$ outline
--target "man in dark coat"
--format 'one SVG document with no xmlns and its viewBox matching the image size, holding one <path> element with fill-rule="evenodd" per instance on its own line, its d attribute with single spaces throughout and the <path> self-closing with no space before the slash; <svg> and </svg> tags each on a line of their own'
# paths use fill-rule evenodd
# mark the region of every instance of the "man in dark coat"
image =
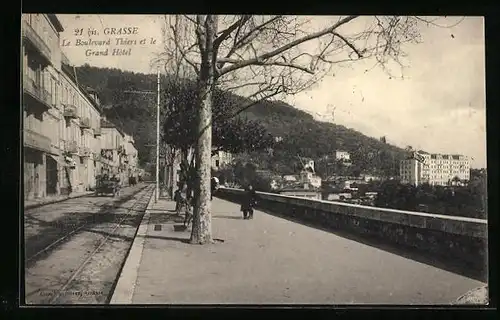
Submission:
<svg viewBox="0 0 500 320">
<path fill-rule="evenodd" d="M 242 210 L 244 219 L 253 219 L 253 216 L 254 208 L 257 202 L 257 196 L 255 190 L 254 190 L 252 185 L 249 185 L 246 189 L 241 207 L 241 212 Z"/>
<path fill-rule="evenodd" d="M 217 190 L 219 185 L 219 182 L 217 178 L 216 177 L 212 177 L 211 180 L 211 200 L 213 200 L 213 196 Z"/>
<path fill-rule="evenodd" d="M 184 226 L 188 226 L 191 224 L 193 216 L 192 210 L 195 203 L 194 195 L 194 191 L 186 186 L 185 185 L 181 192 L 181 195 L 182 201 L 184 205 L 185 213 Z"/>
</svg>

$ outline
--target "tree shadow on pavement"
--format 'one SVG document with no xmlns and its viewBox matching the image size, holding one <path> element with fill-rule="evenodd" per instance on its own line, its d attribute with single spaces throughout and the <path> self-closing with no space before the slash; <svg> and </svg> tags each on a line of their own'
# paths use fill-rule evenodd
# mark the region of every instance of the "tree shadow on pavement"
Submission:
<svg viewBox="0 0 500 320">
<path fill-rule="evenodd" d="M 482 270 L 465 264 L 465 263 L 451 259 L 445 256 L 439 257 L 413 247 L 397 245 L 381 237 L 363 234 L 355 234 L 351 232 L 322 226 L 317 222 L 305 221 L 301 219 L 288 216 L 259 208 L 258 210 L 273 216 L 320 230 L 331 233 L 346 239 L 351 240 L 369 246 L 412 260 L 454 273 L 482 282 L 487 282 L 488 273 L 486 265 Z"/>
<path fill-rule="evenodd" d="M 168 224 L 183 223 L 184 219 L 184 216 L 171 213 L 152 213 L 154 214 L 150 214 L 149 223 L 152 224 Z"/>
<path fill-rule="evenodd" d="M 24 247 L 25 251 L 25 267 L 28 268 L 35 262 L 45 256 L 49 255 L 53 251 L 68 241 L 72 237 L 70 236 L 62 240 L 35 258 L 34 256 L 50 245 L 72 232 L 76 231 L 75 234 L 84 231 L 84 229 L 76 230 L 85 225 L 93 225 L 111 222 L 118 222 L 124 217 L 123 224 L 135 225 L 139 223 L 142 216 L 137 214 L 128 214 L 112 213 L 123 204 L 133 199 L 135 195 L 143 189 L 140 189 L 131 194 L 115 200 L 110 204 L 100 206 L 98 212 L 65 212 L 57 219 L 53 221 L 44 221 L 25 213 L 25 218 L 26 224 L 35 224 L 42 228 L 38 233 L 25 239 Z M 144 204 L 144 211 L 147 204 Z M 129 211 L 128 209 L 123 209 Z"/>
<path fill-rule="evenodd" d="M 164 240 L 171 241 L 179 242 L 187 244 L 191 243 L 190 242 L 190 238 L 188 237 L 189 238 L 172 237 L 160 236 L 146 235 L 145 238 L 154 239 Z"/>
<path fill-rule="evenodd" d="M 167 213 L 165 212 L 172 213 L 176 213 L 176 210 L 172 209 L 148 209 L 148 212 L 153 213 Z"/>
</svg>

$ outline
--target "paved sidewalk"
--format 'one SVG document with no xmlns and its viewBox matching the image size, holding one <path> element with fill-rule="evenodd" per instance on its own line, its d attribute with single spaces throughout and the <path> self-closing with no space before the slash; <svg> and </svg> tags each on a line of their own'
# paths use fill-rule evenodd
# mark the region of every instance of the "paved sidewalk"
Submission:
<svg viewBox="0 0 500 320">
<path fill-rule="evenodd" d="M 182 224 L 182 217 L 175 219 L 174 202 L 162 200 L 150 206 L 149 220 L 143 227 L 144 236 L 138 235 L 141 240 L 141 254 L 135 253 L 138 270 L 127 273 L 131 301 L 113 303 L 156 304 L 309 304 L 450 304 L 466 292 L 485 284 L 473 280 L 323 231 L 282 219 L 257 211 L 253 220 L 243 220 L 237 204 L 215 198 L 212 203 L 213 221 L 213 236 L 225 242 L 204 246 L 186 244 L 190 235 L 189 231 L 174 231 L 174 225 Z M 155 225 L 162 225 L 161 230 L 155 229 Z"/>
<path fill-rule="evenodd" d="M 69 199 L 81 197 L 93 194 L 95 192 L 91 191 L 85 191 L 83 192 L 74 192 L 69 195 L 49 196 L 42 198 L 36 199 L 24 200 L 24 208 L 25 210 L 35 208 L 43 205 L 60 202 Z"/>
</svg>

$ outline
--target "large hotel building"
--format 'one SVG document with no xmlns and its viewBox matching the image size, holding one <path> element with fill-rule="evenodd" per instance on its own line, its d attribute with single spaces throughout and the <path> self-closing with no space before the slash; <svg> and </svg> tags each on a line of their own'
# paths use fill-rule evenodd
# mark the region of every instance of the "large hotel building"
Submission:
<svg viewBox="0 0 500 320">
<path fill-rule="evenodd" d="M 406 184 L 419 185 L 423 183 L 427 183 L 431 185 L 438 185 L 442 186 L 455 185 L 464 183 L 470 179 L 470 161 L 465 155 L 432 154 L 420 151 L 411 157 L 400 162 L 400 174 L 401 182 Z"/>
</svg>

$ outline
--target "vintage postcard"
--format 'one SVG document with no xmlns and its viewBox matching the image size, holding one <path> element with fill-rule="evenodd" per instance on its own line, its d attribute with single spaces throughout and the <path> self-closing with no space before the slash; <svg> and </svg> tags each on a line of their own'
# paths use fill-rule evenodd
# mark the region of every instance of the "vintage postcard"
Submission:
<svg viewBox="0 0 500 320">
<path fill-rule="evenodd" d="M 435 305 L 488 304 L 487 194 L 484 18 L 478 17 L 367 16 L 165 15 L 45 14 L 22 14 L 22 77 L 24 269 L 23 290 L 26 305 L 207 304 Z"/>
</svg>

